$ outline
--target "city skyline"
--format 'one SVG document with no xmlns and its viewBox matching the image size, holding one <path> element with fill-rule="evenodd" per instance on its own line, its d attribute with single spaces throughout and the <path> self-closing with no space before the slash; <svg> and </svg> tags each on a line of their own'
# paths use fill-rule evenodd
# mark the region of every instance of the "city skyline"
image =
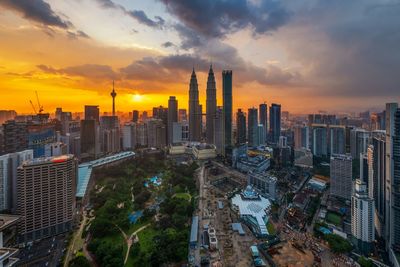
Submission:
<svg viewBox="0 0 400 267">
<path fill-rule="evenodd" d="M 257 95 L 259 103 L 279 103 L 292 113 L 308 113 L 320 110 L 342 112 L 382 109 L 379 104 L 399 100 L 398 92 L 399 77 L 392 72 L 399 68 L 394 44 L 398 43 L 399 36 L 391 31 L 400 25 L 400 20 L 394 11 L 399 6 L 389 0 L 378 5 L 371 1 L 363 1 L 359 3 L 330 3 L 306 1 L 302 3 L 259 1 L 216 1 L 212 9 L 209 2 L 149 1 L 145 3 L 138 1 L 85 0 L 81 1 L 49 1 L 39 0 L 28 5 L 23 1 L 3 1 L 0 5 L 0 33 L 2 37 L 0 64 L 0 90 L 2 94 L 2 109 L 14 109 L 21 113 L 33 113 L 29 101 L 34 99 L 36 89 L 47 112 L 55 109 L 60 99 L 58 92 L 63 92 L 63 109 L 80 112 L 85 104 L 98 105 L 104 111 L 111 112 L 109 97 L 113 78 L 118 92 L 117 111 L 148 110 L 159 104 L 167 106 L 169 96 L 174 95 L 181 104 L 181 108 L 187 108 L 188 98 L 186 92 L 191 69 L 195 67 L 199 84 L 199 101 L 205 107 L 208 68 L 212 62 L 216 79 L 217 105 L 222 104 L 222 86 L 221 73 L 223 69 L 232 69 L 235 74 L 233 91 L 234 109 L 241 108 L 245 110 L 254 105 L 253 95 Z M 204 10 L 211 19 L 205 23 L 195 10 Z M 388 19 L 383 23 L 377 23 L 382 16 Z M 238 18 L 234 15 L 237 10 L 243 10 Z M 222 22 L 219 15 L 223 15 L 228 19 Z M 340 14 L 341 20 L 332 19 Z M 194 16 L 184 16 L 185 12 Z M 388 70 L 383 66 L 393 66 Z M 27 42 L 34 45 L 26 47 Z"/>
</svg>

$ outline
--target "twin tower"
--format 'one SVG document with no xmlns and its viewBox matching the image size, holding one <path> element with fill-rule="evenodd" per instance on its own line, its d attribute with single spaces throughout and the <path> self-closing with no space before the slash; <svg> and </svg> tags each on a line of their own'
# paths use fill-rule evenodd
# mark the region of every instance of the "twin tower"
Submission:
<svg viewBox="0 0 400 267">
<path fill-rule="evenodd" d="M 194 68 L 191 75 L 189 90 L 189 141 L 201 141 L 202 123 L 202 109 L 199 103 L 199 94 L 196 74 Z M 214 140 L 215 134 L 214 135 L 215 127 L 215 120 L 217 108 L 217 97 L 215 77 L 212 65 L 210 65 L 207 82 L 206 95 L 206 141 L 210 144 L 215 144 L 216 140 Z M 230 145 L 232 140 L 231 136 L 232 134 L 232 71 L 227 71 L 225 69 L 222 73 L 223 83 L 223 110 L 224 120 L 223 124 L 224 134 L 223 140 L 224 146 Z"/>
</svg>

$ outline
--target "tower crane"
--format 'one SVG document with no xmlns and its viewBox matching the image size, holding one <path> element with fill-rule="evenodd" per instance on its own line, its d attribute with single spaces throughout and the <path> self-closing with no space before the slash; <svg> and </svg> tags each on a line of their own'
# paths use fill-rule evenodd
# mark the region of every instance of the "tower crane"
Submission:
<svg viewBox="0 0 400 267">
<path fill-rule="evenodd" d="M 32 101 L 30 100 L 29 100 L 31 105 L 35 115 L 36 114 L 37 114 L 36 108 L 35 107 Z"/>
<path fill-rule="evenodd" d="M 39 110 L 38 114 L 40 114 L 44 111 L 43 107 L 40 103 L 39 98 L 37 91 L 35 91 L 36 96 Z"/>
</svg>

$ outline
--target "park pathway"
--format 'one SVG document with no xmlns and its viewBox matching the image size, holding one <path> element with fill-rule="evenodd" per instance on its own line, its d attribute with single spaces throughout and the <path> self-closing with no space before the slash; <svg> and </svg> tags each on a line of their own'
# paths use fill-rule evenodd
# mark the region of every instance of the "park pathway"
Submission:
<svg viewBox="0 0 400 267">
<path fill-rule="evenodd" d="M 130 249 L 132 245 L 134 236 L 135 236 L 141 231 L 148 227 L 151 224 L 146 224 L 138 229 L 134 232 L 128 237 L 126 233 L 117 225 L 115 225 L 119 230 L 123 236 L 125 241 L 127 245 L 127 249 L 124 261 L 124 263 L 125 265 L 127 261 L 129 256 Z"/>
</svg>

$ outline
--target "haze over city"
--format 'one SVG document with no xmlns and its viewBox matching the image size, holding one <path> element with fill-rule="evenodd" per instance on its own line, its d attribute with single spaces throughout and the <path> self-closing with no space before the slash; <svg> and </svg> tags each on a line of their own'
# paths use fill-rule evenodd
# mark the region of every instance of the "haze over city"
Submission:
<svg viewBox="0 0 400 267">
<path fill-rule="evenodd" d="M 398 52 L 400 19 L 398 15 L 400 8 L 398 1 L 295 1 L 262 1 L 258 0 L 214 1 L 143 1 L 127 0 L 19 1 L 4 0 L 0 4 L 0 87 L 3 109 L 14 109 L 22 113 L 32 112 L 29 102 L 36 89 L 47 109 L 54 110 L 61 99 L 65 108 L 72 111 L 81 111 L 84 104 L 95 104 L 109 112 L 108 97 L 114 79 L 118 90 L 118 111 L 126 112 L 133 109 L 148 110 L 158 104 L 166 105 L 169 94 L 175 95 L 182 107 L 186 107 L 188 81 L 192 67 L 197 70 L 200 90 L 200 102 L 204 105 L 207 69 L 212 62 L 216 74 L 218 104 L 221 104 L 221 69 L 228 68 L 234 70 L 234 107 L 248 108 L 253 105 L 254 100 L 281 103 L 285 109 L 295 113 L 304 113 L 322 110 L 342 112 L 384 108 L 379 103 L 397 99 L 400 77 L 397 73 L 400 66 Z"/>
</svg>

